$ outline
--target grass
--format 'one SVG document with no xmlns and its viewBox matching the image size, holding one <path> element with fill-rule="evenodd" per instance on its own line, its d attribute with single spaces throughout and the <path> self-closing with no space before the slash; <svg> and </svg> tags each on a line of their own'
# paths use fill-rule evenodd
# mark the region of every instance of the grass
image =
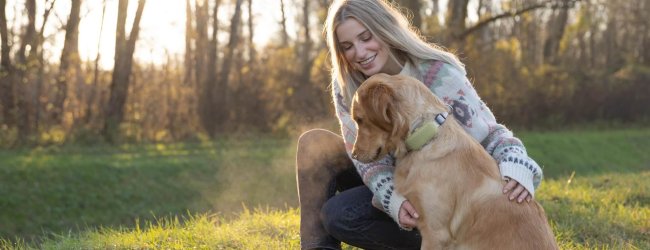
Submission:
<svg viewBox="0 0 650 250">
<path fill-rule="evenodd" d="M 294 165 L 295 139 L 263 137 L 256 138 L 233 138 L 194 144 L 162 144 L 113 147 L 81 147 L 77 146 L 0 151 L 0 249 L 188 249 L 299 249 L 299 214 L 295 189 Z M 650 150 L 650 128 L 601 131 L 530 132 L 517 134 L 525 143 L 529 152 L 544 168 L 545 178 L 535 197 L 544 207 L 562 249 L 650 249 Z M 256 208 L 251 211 L 242 204 Z"/>
<path fill-rule="evenodd" d="M 224 139 L 209 143 L 183 144 L 124 145 L 120 147 L 82 147 L 44 148 L 0 151 L 0 238 L 9 239 L 19 238 L 31 242 L 51 233 L 58 234 L 78 232 L 99 227 L 128 227 L 145 226 L 147 221 L 168 216 L 201 213 L 217 213 L 223 217 L 234 217 L 241 210 L 244 202 L 250 206 L 297 207 L 291 140 L 270 138 L 254 139 Z M 278 197 L 276 191 L 287 195 Z"/>
</svg>

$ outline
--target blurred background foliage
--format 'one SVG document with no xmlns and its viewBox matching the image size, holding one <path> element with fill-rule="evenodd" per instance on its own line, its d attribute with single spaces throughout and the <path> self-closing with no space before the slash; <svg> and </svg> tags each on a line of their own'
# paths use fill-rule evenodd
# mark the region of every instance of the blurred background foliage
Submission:
<svg viewBox="0 0 650 250">
<path fill-rule="evenodd" d="M 322 34 L 322 26 L 330 0 L 276 0 L 282 13 L 276 23 L 260 24 L 251 11 L 256 6 L 253 0 L 186 0 L 185 34 L 177 34 L 178 39 L 184 39 L 186 49 L 182 54 L 167 53 L 162 61 L 148 62 L 133 56 L 138 40 L 138 16 L 149 11 L 143 0 L 129 6 L 127 1 L 105 1 L 94 7 L 85 1 L 72 1 L 66 14 L 52 16 L 51 12 L 61 2 L 26 0 L 0 3 L 0 30 L 2 49 L 0 72 L 0 145 L 7 147 L 65 143 L 132 142 L 161 142 L 184 141 L 233 133 L 289 133 L 316 126 L 336 127 L 329 94 L 330 72 L 329 57 Z M 650 112 L 650 25 L 650 0 L 609 1 L 605 0 L 467 0 L 451 1 L 397 0 L 391 2 L 399 6 L 425 38 L 455 52 L 468 67 L 468 76 L 481 96 L 502 123 L 522 128 L 549 129 L 589 123 L 647 123 Z M 100 7 L 119 4 L 118 27 L 113 68 L 105 69 L 98 66 L 101 50 L 96 56 L 97 60 L 85 61 L 79 58 L 79 24 L 84 22 L 84 10 Z M 264 44 L 254 43 L 254 28 L 258 24 L 278 31 Z M 54 34 L 43 33 L 46 22 L 56 22 L 56 16 L 60 24 Z M 55 34 L 65 34 L 64 42 L 51 39 Z M 296 26 L 297 34 L 289 34 L 288 22 Z M 126 22 L 126 13 L 135 14 L 135 21 Z M 19 13 L 8 20 L 8 11 Z"/>
</svg>

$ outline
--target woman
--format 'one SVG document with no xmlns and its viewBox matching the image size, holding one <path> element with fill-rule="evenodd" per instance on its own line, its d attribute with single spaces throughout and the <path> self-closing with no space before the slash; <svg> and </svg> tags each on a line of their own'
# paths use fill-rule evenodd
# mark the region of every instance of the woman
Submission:
<svg viewBox="0 0 650 250">
<path fill-rule="evenodd" d="M 359 85 L 368 77 L 378 73 L 409 75 L 418 79 L 428 86 L 433 93 L 452 106 L 454 116 L 463 126 L 497 161 L 505 183 L 503 191 L 513 202 L 530 201 L 542 178 L 542 171 L 534 160 L 529 158 L 523 145 L 505 126 L 497 123 L 494 116 L 481 100 L 467 78 L 464 66 L 454 55 L 426 42 L 411 28 L 403 15 L 394 7 L 382 0 L 336 0 L 330 7 L 326 24 L 326 37 L 329 49 L 332 54 L 332 94 L 343 137 L 328 131 L 317 129 L 306 132 L 299 138 L 296 164 L 299 197 L 301 209 L 301 248 L 340 249 L 340 242 L 367 249 L 419 249 L 421 238 L 415 228 L 418 214 L 408 200 L 394 190 L 393 181 L 394 159 L 390 156 L 373 163 L 365 164 L 352 160 L 349 155 L 356 137 L 356 125 L 350 116 L 349 110 L 351 99 Z"/>
</svg>

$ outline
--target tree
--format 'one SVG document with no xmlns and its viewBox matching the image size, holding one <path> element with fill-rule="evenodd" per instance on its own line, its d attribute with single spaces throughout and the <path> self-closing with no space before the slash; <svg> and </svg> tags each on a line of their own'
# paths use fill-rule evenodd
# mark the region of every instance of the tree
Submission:
<svg viewBox="0 0 650 250">
<path fill-rule="evenodd" d="M 422 4 L 420 0 L 397 0 L 397 3 L 401 6 L 407 9 L 409 11 L 405 14 L 412 19 L 410 19 L 411 23 L 414 27 L 419 29 L 422 28 L 422 13 L 421 15 Z"/>
<path fill-rule="evenodd" d="M 282 42 L 281 47 L 285 47 L 288 46 L 289 40 L 287 29 L 286 21 L 287 21 L 285 9 L 285 0 L 280 0 L 281 6 L 281 22 L 280 20 L 281 28 Z"/>
<path fill-rule="evenodd" d="M 217 128 L 219 130 L 228 119 L 227 102 L 229 77 L 232 64 L 233 56 L 239 40 L 239 26 L 241 22 L 241 7 L 243 0 L 237 0 L 236 2 L 235 11 L 231 20 L 230 34 L 229 40 L 219 75 L 219 77 L 216 81 L 215 96 L 216 105 L 218 109 L 216 115 L 217 119 L 217 123 L 212 132 L 208 131 L 214 136 Z"/>
<path fill-rule="evenodd" d="M 33 59 L 35 54 L 36 42 L 36 30 L 35 26 L 36 20 L 36 0 L 26 0 L 25 4 L 27 12 L 28 21 L 26 25 L 24 34 L 22 36 L 20 46 L 16 56 L 17 60 L 13 72 L 16 75 L 8 77 L 14 86 L 13 88 L 15 100 L 15 105 L 13 109 L 15 121 L 18 128 L 18 143 L 22 143 L 26 141 L 28 136 L 31 132 L 31 128 L 29 120 L 30 114 L 33 113 L 27 99 L 27 87 L 24 83 L 28 83 L 28 74 L 32 68 L 28 59 Z"/>
<path fill-rule="evenodd" d="M 13 125 L 15 121 L 14 117 L 15 101 L 13 79 L 11 79 L 13 72 L 13 68 L 10 55 L 9 37 L 6 13 L 6 0 L 0 0 L 0 41 L 1 45 L 0 50 L 0 92 L 3 120 L 0 121 L 8 125 Z"/>
<path fill-rule="evenodd" d="M 185 40 L 185 47 L 184 62 L 185 68 L 184 83 L 191 85 L 192 81 L 193 64 L 192 59 L 193 52 L 192 41 L 194 37 L 193 28 L 192 23 L 193 23 L 191 3 L 190 0 L 186 0 L 186 7 Z"/>
<path fill-rule="evenodd" d="M 544 61 L 551 62 L 555 62 L 559 48 L 560 42 L 563 36 L 568 19 L 569 0 L 563 0 L 561 5 L 555 12 L 552 18 L 549 22 L 547 29 L 547 37 L 544 44 Z"/>
<path fill-rule="evenodd" d="M 78 49 L 80 14 L 80 7 L 82 3 L 82 0 L 72 0 L 70 13 L 68 21 L 66 25 L 66 32 L 63 49 L 61 53 L 59 72 L 56 83 L 55 95 L 53 103 L 54 108 L 51 114 L 55 123 L 61 123 L 64 110 L 64 105 L 67 95 L 69 81 L 72 79 L 81 80 L 81 62 Z"/>
<path fill-rule="evenodd" d="M 116 32 L 115 59 L 114 67 L 110 89 L 110 97 L 106 108 L 104 125 L 102 133 L 107 141 L 113 142 L 117 134 L 119 127 L 124 117 L 124 106 L 127 98 L 128 90 L 132 68 L 134 50 L 136 41 L 139 33 L 139 26 L 146 0 L 140 0 L 138 3 L 136 14 L 128 39 L 125 30 L 128 4 L 128 0 L 119 0 L 117 25 Z"/>
<path fill-rule="evenodd" d="M 84 122 L 86 125 L 89 124 L 92 118 L 92 108 L 96 98 L 99 86 L 98 82 L 99 80 L 99 64 L 101 56 L 100 49 L 103 31 L 104 22 L 106 10 L 106 0 L 102 1 L 102 15 L 100 23 L 99 31 L 99 37 L 97 45 L 97 53 L 94 62 L 94 68 L 93 77 L 90 96 L 88 99 L 85 115 Z"/>
</svg>

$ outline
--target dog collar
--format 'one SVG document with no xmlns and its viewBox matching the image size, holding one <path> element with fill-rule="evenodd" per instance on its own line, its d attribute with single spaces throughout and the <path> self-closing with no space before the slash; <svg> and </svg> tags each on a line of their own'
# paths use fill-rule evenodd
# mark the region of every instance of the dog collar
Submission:
<svg viewBox="0 0 650 250">
<path fill-rule="evenodd" d="M 448 116 L 448 112 L 445 112 L 434 115 L 433 119 L 427 118 L 431 116 L 425 115 L 421 116 L 417 121 L 411 128 L 408 136 L 405 141 L 407 150 L 411 151 L 420 149 L 429 142 L 436 136 L 439 125 L 440 126 L 445 122 Z"/>
</svg>

